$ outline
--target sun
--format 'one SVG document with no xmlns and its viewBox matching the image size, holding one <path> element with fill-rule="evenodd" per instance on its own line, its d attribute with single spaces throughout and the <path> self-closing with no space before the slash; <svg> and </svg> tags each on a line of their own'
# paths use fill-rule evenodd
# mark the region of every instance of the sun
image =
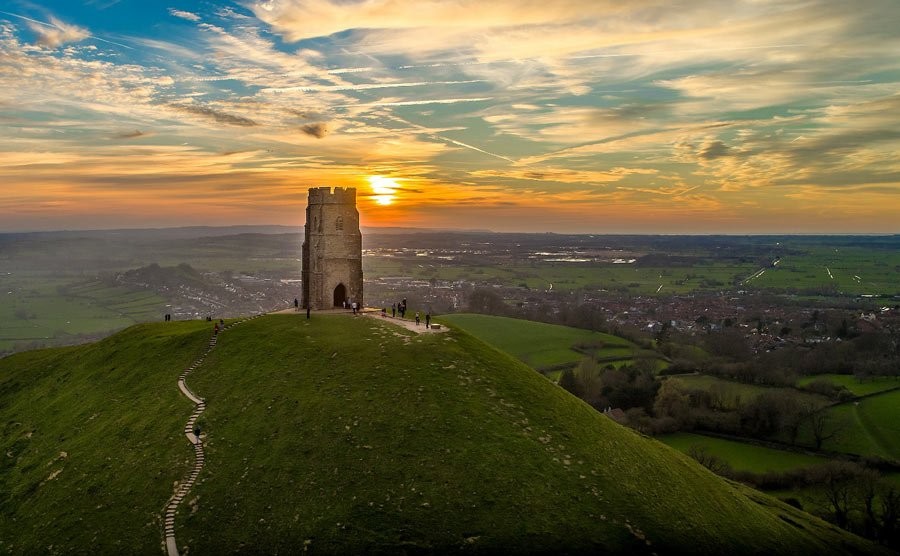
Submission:
<svg viewBox="0 0 900 556">
<path fill-rule="evenodd" d="M 382 176 L 369 176 L 368 180 L 372 189 L 374 199 L 377 204 L 382 205 L 390 205 L 394 200 L 396 192 L 401 187 L 394 179 Z"/>
</svg>

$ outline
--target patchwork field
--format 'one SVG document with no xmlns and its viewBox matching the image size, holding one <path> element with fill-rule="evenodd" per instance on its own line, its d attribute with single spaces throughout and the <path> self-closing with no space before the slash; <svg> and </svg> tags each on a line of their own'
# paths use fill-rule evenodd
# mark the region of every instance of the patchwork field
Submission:
<svg viewBox="0 0 900 556">
<path fill-rule="evenodd" d="M 41 345 L 53 341 L 66 343 L 89 337 L 106 334 L 136 323 L 161 318 L 165 308 L 165 300 L 150 292 L 133 290 L 123 287 L 110 287 L 96 280 L 38 272 L 25 273 L 20 272 L 0 274 L 0 350 L 11 349 L 15 346 Z"/>
<path fill-rule="evenodd" d="M 855 247 L 835 247 L 813 246 L 806 248 L 806 253 L 798 255 L 790 255 L 783 257 L 779 263 L 751 282 L 754 287 L 769 287 L 781 289 L 795 289 L 832 288 L 836 291 L 856 295 L 898 295 L 897 269 L 900 264 L 900 254 L 893 250 L 877 251 Z"/>
</svg>

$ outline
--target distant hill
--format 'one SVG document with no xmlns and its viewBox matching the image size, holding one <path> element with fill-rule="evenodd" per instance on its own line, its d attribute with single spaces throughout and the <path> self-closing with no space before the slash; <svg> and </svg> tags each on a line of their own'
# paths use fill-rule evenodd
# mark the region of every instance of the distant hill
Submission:
<svg viewBox="0 0 900 556">
<path fill-rule="evenodd" d="M 496 553 L 847 554 L 878 553 L 878 548 L 768 497 L 717 477 L 677 451 L 614 423 L 519 362 L 459 330 L 419 337 L 378 319 L 315 315 L 310 322 L 298 315 L 272 315 L 230 329 L 187 381 L 208 403 L 199 425 L 208 433 L 205 468 L 176 518 L 177 541 L 193 554 L 263 554 L 308 552 L 330 554 Z M 92 345 L 19 353 L 0 362 L 0 553 L 162 553 L 162 510 L 176 483 L 192 465 L 192 453 L 181 431 L 193 406 L 176 389 L 177 375 L 203 352 L 210 330 L 206 321 L 138 325 Z"/>
</svg>

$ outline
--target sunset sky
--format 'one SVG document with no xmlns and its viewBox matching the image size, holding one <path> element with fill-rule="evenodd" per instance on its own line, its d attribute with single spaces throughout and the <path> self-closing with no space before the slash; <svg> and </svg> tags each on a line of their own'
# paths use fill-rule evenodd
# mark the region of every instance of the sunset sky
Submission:
<svg viewBox="0 0 900 556">
<path fill-rule="evenodd" d="M 450 1 L 354 0 L 176 1 L 139 0 L 3 0 L 0 15 L 0 231 L 250 224 L 302 225 L 308 187 L 357 186 L 362 225 L 601 233 L 789 233 L 900 232 L 900 3 L 896 0 L 744 0 L 628 0 L 460 0 Z"/>
</svg>

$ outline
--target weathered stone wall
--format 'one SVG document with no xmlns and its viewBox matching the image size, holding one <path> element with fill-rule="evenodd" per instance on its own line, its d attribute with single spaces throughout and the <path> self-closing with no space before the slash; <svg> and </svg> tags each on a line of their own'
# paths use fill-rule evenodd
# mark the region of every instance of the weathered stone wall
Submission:
<svg viewBox="0 0 900 556">
<path fill-rule="evenodd" d="M 313 188 L 309 190 L 304 239 L 302 254 L 303 304 L 313 309 L 323 309 L 341 305 L 342 298 L 335 298 L 337 288 L 343 284 L 344 298 L 363 304 L 363 283 L 361 253 L 361 234 L 359 228 L 359 215 L 355 205 L 356 197 L 356 188 Z"/>
</svg>

